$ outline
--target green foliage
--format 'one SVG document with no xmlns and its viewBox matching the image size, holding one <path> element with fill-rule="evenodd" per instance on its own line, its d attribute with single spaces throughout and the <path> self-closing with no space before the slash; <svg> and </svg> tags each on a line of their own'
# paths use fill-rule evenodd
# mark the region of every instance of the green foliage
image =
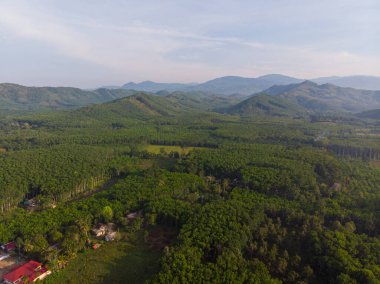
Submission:
<svg viewBox="0 0 380 284">
<path fill-rule="evenodd" d="M 94 91 L 85 91 L 77 88 L 61 87 L 54 88 L 52 87 L 26 87 L 14 84 L 0 84 L 0 104 L 2 109 L 9 110 L 21 110 L 25 111 L 65 109 L 82 107 L 94 103 L 100 103 L 113 100 L 117 98 L 129 96 L 134 93 L 133 91 L 119 90 L 109 90 L 101 89 Z"/>
<path fill-rule="evenodd" d="M 156 257 L 162 252 L 154 253 L 154 249 L 164 249 L 160 267 L 146 268 L 146 275 L 153 276 L 149 281 L 157 283 L 375 283 L 380 277 L 380 230 L 380 178 L 378 164 L 380 149 L 378 143 L 380 131 L 375 123 L 337 114 L 308 118 L 293 118 L 293 107 L 282 100 L 259 96 L 251 101 L 254 112 L 261 102 L 264 115 L 250 117 L 209 112 L 213 99 L 225 107 L 229 102 L 200 94 L 192 100 L 184 94 L 174 93 L 162 97 L 139 94 L 109 103 L 66 112 L 38 114 L 0 120 L 0 242 L 16 240 L 22 254 L 47 263 L 54 269 L 59 269 L 66 261 L 87 260 L 79 251 L 86 251 L 90 229 L 101 221 L 118 224 L 118 230 L 129 237 L 144 230 L 144 246 L 135 252 L 137 261 L 141 255 Z M 171 236 L 154 235 L 154 226 L 170 228 Z M 323 106 L 324 100 L 315 100 L 310 97 L 302 103 L 308 106 Z M 139 216 L 132 221 L 125 217 L 133 211 Z M 23 201 L 36 202 L 37 206 L 25 205 Z M 127 268 L 115 265 L 119 272 Z M 315 88 L 305 83 L 301 88 Z M 63 282 L 70 278 L 57 276 Z"/>
<path fill-rule="evenodd" d="M 263 94 L 259 94 L 251 97 L 244 101 L 227 109 L 226 111 L 231 114 L 239 114 L 243 116 L 261 116 L 288 117 L 299 117 L 306 114 L 306 109 L 299 105 L 294 104 L 282 98 Z"/>
<path fill-rule="evenodd" d="M 104 222 L 110 222 L 112 220 L 113 216 L 113 211 L 111 207 L 109 206 L 105 206 L 102 210 L 102 217 Z"/>
</svg>

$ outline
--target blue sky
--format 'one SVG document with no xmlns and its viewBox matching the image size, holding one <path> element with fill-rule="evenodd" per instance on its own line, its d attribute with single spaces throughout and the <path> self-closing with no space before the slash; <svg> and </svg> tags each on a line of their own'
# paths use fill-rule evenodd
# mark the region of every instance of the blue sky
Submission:
<svg viewBox="0 0 380 284">
<path fill-rule="evenodd" d="M 87 88 L 105 85 L 118 85 L 131 81 L 152 80 L 162 82 L 202 82 L 219 76 L 232 75 L 251 77 L 273 73 L 280 73 L 301 78 L 310 78 L 322 76 L 362 74 L 380 76 L 380 0 L 321 0 L 317 1 L 291 0 L 230 0 L 189 1 L 181 0 L 130 1 L 70 0 L 0 0 L 0 82 L 11 82 L 29 85 L 75 86 Z"/>
</svg>

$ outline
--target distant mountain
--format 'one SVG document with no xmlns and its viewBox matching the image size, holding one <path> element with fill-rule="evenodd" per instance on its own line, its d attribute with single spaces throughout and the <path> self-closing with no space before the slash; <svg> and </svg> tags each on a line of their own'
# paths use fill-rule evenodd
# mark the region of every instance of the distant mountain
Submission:
<svg viewBox="0 0 380 284">
<path fill-rule="evenodd" d="M 234 76 L 227 76 L 225 77 L 217 78 L 198 85 L 192 87 L 192 90 L 207 92 L 217 94 L 227 95 L 236 94 L 250 95 L 257 92 L 261 91 L 271 86 L 272 84 L 264 80 L 260 80 L 255 78 L 246 78 Z"/>
<path fill-rule="evenodd" d="M 358 76 L 344 77 L 328 77 L 316 79 L 320 81 L 331 82 L 327 84 L 319 85 L 310 81 L 306 83 L 299 79 L 278 74 L 273 74 L 254 78 L 246 78 L 234 76 L 221 77 L 201 84 L 182 84 L 158 83 L 147 81 L 140 83 L 127 83 L 120 89 L 116 89 L 112 86 L 95 90 L 82 90 L 77 88 L 63 87 L 27 87 L 14 84 L 0 84 L 0 111 L 27 111 L 76 108 L 94 104 L 106 102 L 129 96 L 141 91 L 152 93 L 156 93 L 160 96 L 164 96 L 171 100 L 177 99 L 176 103 L 182 104 L 202 110 L 214 110 L 228 107 L 250 95 L 260 93 L 264 91 L 269 94 L 291 99 L 295 103 L 316 111 L 343 111 L 358 112 L 379 107 L 379 91 L 363 90 L 336 86 L 332 84 L 351 84 L 362 85 L 371 83 L 372 88 L 376 88 L 377 77 Z"/>
<path fill-rule="evenodd" d="M 351 88 L 338 87 L 330 84 L 319 85 L 310 81 L 305 81 L 299 84 L 294 84 L 283 86 L 274 86 L 264 91 L 264 93 L 274 96 L 278 96 L 300 105 L 310 110 L 318 112 L 335 111 L 341 111 L 358 112 L 371 109 L 378 107 L 380 108 L 380 91 L 359 90 Z"/>
<path fill-rule="evenodd" d="M 380 77 L 368 76 L 349 76 L 345 77 L 325 77 L 313 79 L 312 81 L 319 84 L 329 83 L 337 86 L 344 87 L 349 87 L 358 89 L 371 90 L 380 90 Z"/>
<path fill-rule="evenodd" d="M 225 112 L 231 114 L 239 114 L 243 116 L 259 116 L 263 115 L 270 116 L 276 116 L 280 117 L 287 116 L 298 116 L 306 113 L 307 111 L 303 107 L 289 101 L 283 98 L 264 94 L 260 94 L 251 97 L 243 101 L 236 105 L 226 109 Z"/>
<path fill-rule="evenodd" d="M 262 80 L 263 80 L 270 83 L 272 85 L 284 85 L 300 83 L 304 81 L 304 80 L 279 74 L 268 74 L 270 75 L 265 75 L 257 78 L 257 79 Z"/>
<path fill-rule="evenodd" d="M 257 78 L 247 78 L 236 76 L 227 76 L 218 78 L 199 84 L 186 84 L 164 83 L 158 83 L 149 81 L 145 81 L 140 83 L 129 83 L 122 86 L 123 89 L 128 89 L 148 92 L 169 91 L 181 91 L 188 92 L 193 91 L 224 95 L 234 95 L 238 94 L 247 96 L 259 92 L 276 84 L 289 84 L 302 82 L 302 80 L 278 74 L 271 74 L 273 75 L 268 75 Z"/>
<path fill-rule="evenodd" d="M 122 89 L 122 87 L 120 86 L 113 85 L 109 85 L 107 86 L 103 86 L 98 89 Z"/>
<path fill-rule="evenodd" d="M 168 83 L 158 83 L 150 81 L 146 81 L 139 83 L 135 83 L 131 82 L 126 84 L 121 87 L 123 89 L 134 90 L 148 92 L 157 92 L 165 90 L 168 91 L 186 90 L 188 88 L 192 86 L 191 84 Z"/>
<path fill-rule="evenodd" d="M 41 110 L 60 109 L 66 109 L 82 107 L 91 104 L 106 102 L 119 98 L 129 96 L 135 93 L 134 91 L 120 90 L 99 89 L 94 91 L 87 91 L 76 88 L 64 87 L 29 87 L 13 84 L 3 83 L 5 84 L 0 84 L 0 109 L 7 110 L 16 110 L 29 111 Z"/>
<path fill-rule="evenodd" d="M 247 78 L 236 76 L 227 76 L 214 79 L 203 83 L 197 84 L 162 83 L 158 83 L 150 81 L 146 81 L 139 83 L 128 83 L 122 86 L 121 88 L 148 92 L 171 91 L 197 91 L 223 95 L 231 95 L 238 94 L 246 96 L 260 92 L 275 85 L 284 85 L 301 83 L 305 80 L 278 74 L 270 74 L 254 78 Z M 349 87 L 367 90 L 380 90 L 380 77 L 362 76 L 356 76 L 336 77 L 323 77 L 309 80 L 319 84 L 329 83 L 341 87 Z M 109 89 L 114 89 L 114 86 L 110 86 Z"/>
<path fill-rule="evenodd" d="M 166 93 L 165 97 L 169 100 L 173 102 L 178 103 L 186 107 L 194 109 L 194 110 L 211 111 L 228 107 L 233 105 L 241 101 L 242 99 L 234 96 L 228 97 L 222 96 L 218 96 L 211 94 L 203 92 L 196 91 L 182 92 L 176 91 L 178 92 Z M 163 95 L 166 92 L 161 92 L 157 94 Z"/>
<path fill-rule="evenodd" d="M 376 119 L 380 120 L 380 109 L 374 109 L 366 111 L 356 114 L 356 115 L 361 118 Z"/>
</svg>

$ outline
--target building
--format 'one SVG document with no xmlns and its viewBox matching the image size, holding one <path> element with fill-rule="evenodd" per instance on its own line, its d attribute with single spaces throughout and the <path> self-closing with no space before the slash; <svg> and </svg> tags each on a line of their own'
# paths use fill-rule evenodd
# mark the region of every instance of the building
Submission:
<svg viewBox="0 0 380 284">
<path fill-rule="evenodd" d="M 4 279 L 4 283 L 9 284 L 21 284 L 33 282 L 44 279 L 47 276 L 51 274 L 51 271 L 49 270 L 40 263 L 32 260 L 27 263 L 15 269 L 7 274 L 6 273 L 3 277 Z"/>
<path fill-rule="evenodd" d="M 105 235 L 105 239 L 108 243 L 110 241 L 114 241 L 117 235 L 117 232 L 115 231 L 111 232 L 108 232 L 106 236 Z"/>
<path fill-rule="evenodd" d="M 97 237 L 105 237 L 106 242 L 107 241 L 111 241 L 115 239 L 116 233 L 116 225 L 113 223 L 108 223 L 106 224 L 99 224 L 97 228 L 93 228 L 92 231 L 93 234 Z"/>
<path fill-rule="evenodd" d="M 102 224 L 101 224 L 97 227 L 99 228 L 94 228 L 92 229 L 92 233 L 97 237 L 101 237 L 105 235 L 106 233 L 106 226 Z"/>
<path fill-rule="evenodd" d="M 97 244 L 99 243 L 95 244 L 91 247 L 95 250 L 98 249 L 101 245 L 102 244 Z"/>
<path fill-rule="evenodd" d="M 14 242 L 10 242 L 6 244 L 1 245 L 1 249 L 3 250 L 7 253 L 8 253 L 15 250 L 16 248 L 16 242 L 12 241 Z"/>
<path fill-rule="evenodd" d="M 132 212 L 127 215 L 127 219 L 130 221 L 131 221 L 139 217 L 142 217 L 142 213 L 143 213 L 141 209 L 140 211 Z"/>
<path fill-rule="evenodd" d="M 5 259 L 10 257 L 10 255 L 9 254 L 0 252 L 0 261 L 1 261 Z"/>
</svg>

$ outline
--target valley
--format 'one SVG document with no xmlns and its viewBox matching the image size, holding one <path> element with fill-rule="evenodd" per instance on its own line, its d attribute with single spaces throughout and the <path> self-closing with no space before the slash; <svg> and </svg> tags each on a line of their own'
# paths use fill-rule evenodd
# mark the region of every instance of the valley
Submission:
<svg viewBox="0 0 380 284">
<path fill-rule="evenodd" d="M 95 96 L 81 105 L 69 108 L 29 110 L 27 105 L 36 106 L 32 95 L 24 107 L 2 116 L 0 125 L 0 243 L 16 242 L 12 257 L 40 262 L 52 271 L 44 283 L 123 283 L 128 280 L 134 283 L 203 283 L 343 283 L 375 283 L 379 277 L 380 225 L 379 133 L 380 127 L 376 114 L 380 98 L 378 92 L 349 89 L 307 82 L 272 87 L 248 97 L 223 96 L 195 91 L 160 91 L 153 93 L 112 89 L 112 94 L 119 96 L 96 102 L 98 90 L 78 96 Z M 104 225 L 115 227 L 116 238 L 109 242 L 93 233 L 93 229 Z M 46 106 L 44 99 L 36 105 Z M 45 93 L 49 98 L 58 94 Z"/>
<path fill-rule="evenodd" d="M 99 1 L 1 0 L 0 5 L 0 284 L 127 284 L 380 284 L 380 16 L 380 1 L 371 0 L 317 1 L 272 0 L 262 1 Z"/>
</svg>

